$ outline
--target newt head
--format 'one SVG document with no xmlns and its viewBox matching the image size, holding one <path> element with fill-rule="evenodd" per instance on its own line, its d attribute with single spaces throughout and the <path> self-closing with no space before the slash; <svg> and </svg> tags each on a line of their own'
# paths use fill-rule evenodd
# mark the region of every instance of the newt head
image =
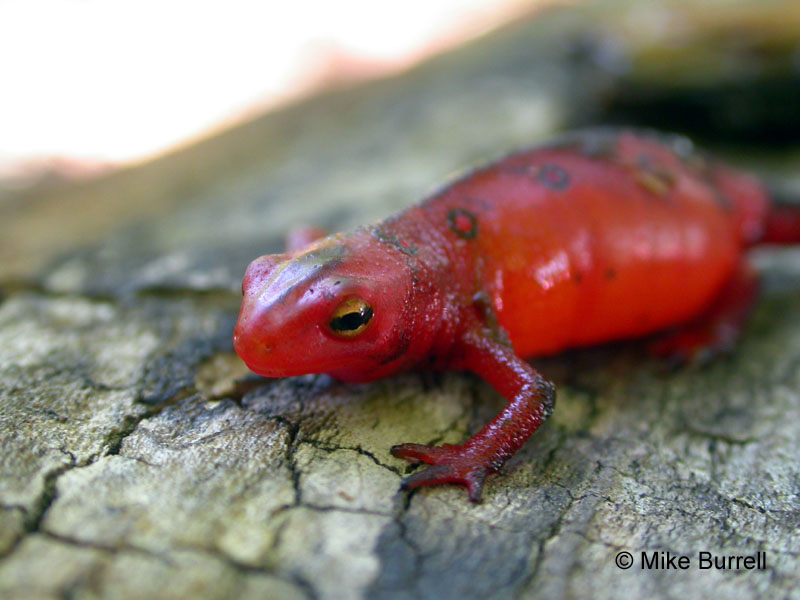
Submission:
<svg viewBox="0 0 800 600">
<path fill-rule="evenodd" d="M 314 243 L 300 253 L 261 256 L 249 265 L 243 281 L 243 300 L 234 335 L 235 350 L 252 371 L 268 377 L 282 377 L 313 373 L 326 373 L 345 381 L 369 381 L 400 370 L 422 349 L 419 345 L 432 336 L 413 335 L 420 326 L 431 322 L 430 318 L 439 307 L 438 296 L 434 291 L 422 292 L 407 257 L 363 230 L 351 234 L 330 236 Z M 427 318 L 420 322 L 416 317 L 418 306 L 425 306 Z"/>
</svg>

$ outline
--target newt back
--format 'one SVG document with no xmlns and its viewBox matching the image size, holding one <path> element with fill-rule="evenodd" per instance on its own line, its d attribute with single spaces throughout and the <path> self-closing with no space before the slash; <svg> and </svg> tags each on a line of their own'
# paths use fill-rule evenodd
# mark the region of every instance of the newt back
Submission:
<svg viewBox="0 0 800 600">
<path fill-rule="evenodd" d="M 524 357 L 557 352 L 565 348 L 642 335 L 685 321 L 706 308 L 735 270 L 743 249 L 758 238 L 767 210 L 767 195 L 756 179 L 730 169 L 695 152 L 685 139 L 627 131 L 601 130 L 575 135 L 540 148 L 515 153 L 454 183 L 394 221 L 392 232 L 399 238 L 419 229 L 418 219 L 437 229 L 450 246 L 450 256 L 467 291 L 487 294 L 500 325 L 509 333 L 516 351 Z"/>
</svg>

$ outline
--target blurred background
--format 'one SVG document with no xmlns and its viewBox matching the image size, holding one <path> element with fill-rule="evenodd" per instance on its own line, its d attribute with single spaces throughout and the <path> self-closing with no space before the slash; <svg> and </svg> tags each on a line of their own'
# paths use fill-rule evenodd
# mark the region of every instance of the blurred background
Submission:
<svg viewBox="0 0 800 600">
<path fill-rule="evenodd" d="M 43 176 L 90 176 L 121 163 L 141 160 L 326 87 L 397 72 L 429 56 L 485 32 L 551 0 L 409 0 L 401 8 L 365 0 L 272 2 L 237 0 L 229 2 L 57 0 L 5 0 L 0 3 L 0 49 L 3 91 L 0 115 L 0 177 L 21 186 Z"/>
<path fill-rule="evenodd" d="M 74 274 L 55 277 L 79 250 L 92 258 L 92 268 L 125 274 L 130 289 L 171 283 L 234 289 L 248 257 L 279 249 L 284 230 L 303 222 L 341 230 L 383 217 L 415 201 L 455 171 L 532 144 L 566 129 L 595 125 L 636 125 L 683 133 L 735 163 L 762 174 L 789 195 L 799 196 L 800 2 L 792 0 L 411 0 L 401 7 L 363 0 L 276 2 L 205 2 L 2 0 L 0 14 L 0 287 L 57 279 L 62 289 Z M 207 255 L 196 260 L 199 245 Z"/>
<path fill-rule="evenodd" d="M 127 162 L 145 159 L 327 87 L 398 72 L 433 55 L 553 4 L 604 4 L 621 11 L 597 14 L 596 36 L 573 48 L 577 60 L 583 51 L 599 68 L 637 84 L 613 100 L 616 111 L 635 112 L 645 104 L 655 124 L 703 128 L 710 119 L 722 133 L 795 138 L 799 127 L 793 102 L 800 100 L 798 77 L 800 70 L 800 2 L 780 0 L 651 1 L 636 3 L 563 0 L 409 0 L 402 9 L 366 0 L 274 2 L 233 1 L 200 3 L 187 1 L 7 0 L 0 2 L 0 49 L 3 93 L 0 114 L 0 178 L 9 185 L 24 186 L 41 177 L 89 176 Z"/>
</svg>

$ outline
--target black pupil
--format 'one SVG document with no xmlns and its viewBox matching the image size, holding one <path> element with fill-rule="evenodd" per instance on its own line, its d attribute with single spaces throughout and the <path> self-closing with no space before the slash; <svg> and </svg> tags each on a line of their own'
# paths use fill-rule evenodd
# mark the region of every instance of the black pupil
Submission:
<svg viewBox="0 0 800 600">
<path fill-rule="evenodd" d="M 371 318 L 373 314 L 371 307 L 366 307 L 360 311 L 347 313 L 339 317 L 333 318 L 330 323 L 331 328 L 336 331 L 353 331 L 366 324 Z"/>
</svg>

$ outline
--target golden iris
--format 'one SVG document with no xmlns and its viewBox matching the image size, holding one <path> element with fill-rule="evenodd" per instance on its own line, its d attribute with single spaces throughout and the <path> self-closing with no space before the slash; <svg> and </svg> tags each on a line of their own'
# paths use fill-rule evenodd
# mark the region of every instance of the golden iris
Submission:
<svg viewBox="0 0 800 600">
<path fill-rule="evenodd" d="M 366 303 L 363 299 L 356 297 L 351 297 L 342 302 L 333 312 L 329 325 L 331 330 L 338 335 L 344 337 L 354 337 L 360 334 L 365 330 L 373 315 L 373 311 L 370 305 Z"/>
</svg>

